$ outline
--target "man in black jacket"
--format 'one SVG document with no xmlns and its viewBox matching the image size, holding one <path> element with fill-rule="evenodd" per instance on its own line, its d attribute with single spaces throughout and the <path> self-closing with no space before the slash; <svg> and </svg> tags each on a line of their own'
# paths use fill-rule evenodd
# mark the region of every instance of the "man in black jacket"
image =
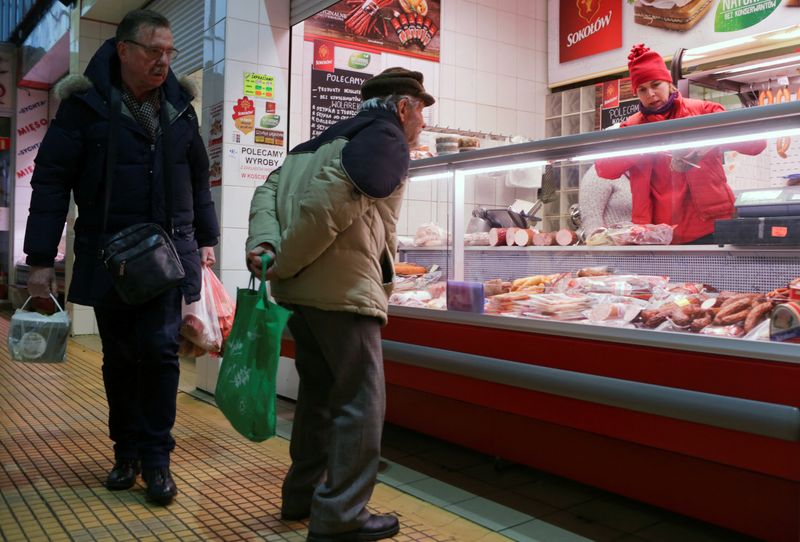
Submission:
<svg viewBox="0 0 800 542">
<path fill-rule="evenodd" d="M 168 20 L 154 11 L 138 10 L 125 15 L 114 38 L 105 42 L 91 60 L 83 76 L 68 76 L 56 89 L 63 100 L 38 152 L 32 183 L 33 190 L 24 246 L 31 269 L 27 288 L 32 296 L 47 297 L 55 289 L 53 265 L 72 193 L 80 211 L 75 224 L 74 264 L 68 299 L 75 303 L 93 306 L 103 346 L 103 376 L 109 407 L 109 434 L 114 443 L 115 463 L 104 484 L 111 490 L 132 488 L 141 469 L 149 500 L 161 505 L 169 504 L 178 491 L 169 470 L 179 373 L 178 344 L 182 298 L 188 303 L 200 299 L 201 265 L 212 265 L 220 231 L 208 183 L 208 158 L 199 131 L 191 93 L 179 83 L 169 66 L 176 53 Z M 142 305 L 130 306 L 120 299 L 99 256 L 105 238 L 129 226 L 150 221 L 166 227 L 165 172 L 169 173 L 172 197 L 172 237 L 186 273 L 183 284 Z M 116 145 L 107 153 L 110 131 L 116 133 Z M 111 160 L 112 179 L 106 179 L 107 160 Z M 110 104 L 120 108 L 114 115 Z"/>
</svg>

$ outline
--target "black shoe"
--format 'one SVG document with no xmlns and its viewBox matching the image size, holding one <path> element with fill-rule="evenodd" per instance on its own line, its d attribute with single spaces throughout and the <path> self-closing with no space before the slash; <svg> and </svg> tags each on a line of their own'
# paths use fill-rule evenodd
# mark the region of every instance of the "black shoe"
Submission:
<svg viewBox="0 0 800 542">
<path fill-rule="evenodd" d="M 110 490 L 124 490 L 129 489 L 135 484 L 136 478 L 140 471 L 140 463 L 138 459 L 117 459 L 105 482 L 105 487 Z"/>
<path fill-rule="evenodd" d="M 146 469 L 143 471 L 142 476 L 147 486 L 146 493 L 147 498 L 156 504 L 163 506 L 170 504 L 177 493 L 177 489 L 168 467 L 159 467 L 161 468 Z"/>
<path fill-rule="evenodd" d="M 399 532 L 399 523 L 397 517 L 392 515 L 370 515 L 365 524 L 359 529 L 342 533 L 332 534 L 316 534 L 309 531 L 307 539 L 307 542 L 358 542 L 375 541 L 392 537 Z"/>
<path fill-rule="evenodd" d="M 310 517 L 310 509 L 292 511 L 287 509 L 281 508 L 280 512 L 280 516 L 281 520 L 286 521 L 300 521 L 306 519 Z"/>
</svg>

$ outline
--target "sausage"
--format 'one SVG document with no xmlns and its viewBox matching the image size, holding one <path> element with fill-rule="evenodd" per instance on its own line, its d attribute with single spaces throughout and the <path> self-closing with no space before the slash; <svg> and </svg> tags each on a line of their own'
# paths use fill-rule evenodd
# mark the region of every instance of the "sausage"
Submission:
<svg viewBox="0 0 800 542">
<path fill-rule="evenodd" d="M 730 315 L 737 314 L 745 310 L 745 315 L 740 319 L 744 318 L 751 307 L 751 300 L 748 298 L 743 298 L 723 306 L 717 314 L 714 320 L 714 323 L 719 324 L 725 324 L 725 320 L 727 320 Z"/>
<path fill-rule="evenodd" d="M 778 89 L 775 95 L 775 103 L 781 103 L 790 101 L 790 96 L 789 92 L 788 87 L 783 87 L 785 88 Z"/>
<path fill-rule="evenodd" d="M 761 90 L 759 93 L 758 101 L 758 105 L 765 105 L 766 101 L 766 91 Z"/>
<path fill-rule="evenodd" d="M 551 232 L 540 232 L 533 235 L 533 244 L 537 246 L 552 246 L 555 242 L 555 234 Z"/>
<path fill-rule="evenodd" d="M 567 228 L 563 228 L 558 231 L 555 236 L 556 241 L 558 245 L 562 246 L 566 246 L 574 244 L 577 242 L 577 233 Z"/>
<path fill-rule="evenodd" d="M 722 325 L 728 325 L 737 323 L 745 320 L 747 316 L 751 309 L 748 307 L 743 310 L 722 316 L 718 314 L 715 319 L 715 323 Z"/>
<path fill-rule="evenodd" d="M 692 319 L 680 309 L 676 309 L 671 312 L 669 317 L 675 325 L 681 327 L 685 327 L 689 325 Z"/>
<path fill-rule="evenodd" d="M 727 298 L 721 303 L 720 308 L 724 308 L 737 301 L 744 299 L 751 299 L 754 294 L 748 293 L 735 293 Z"/>
<path fill-rule="evenodd" d="M 514 240 L 516 245 L 522 247 L 527 246 L 532 244 L 534 233 L 534 229 L 516 229 L 514 236 Z"/>
<path fill-rule="evenodd" d="M 766 102 L 764 103 L 773 104 L 774 102 L 774 95 L 770 87 L 766 91 Z"/>
<path fill-rule="evenodd" d="M 506 238 L 507 232 L 506 228 L 492 228 L 489 232 L 489 238 L 491 246 L 506 246 Z"/>
<path fill-rule="evenodd" d="M 667 319 L 667 314 L 656 314 L 656 315 L 644 321 L 644 325 L 647 327 L 654 328 L 658 326 L 662 323 Z"/>
<path fill-rule="evenodd" d="M 693 320 L 689 326 L 690 330 L 694 332 L 698 332 L 712 323 L 712 316 L 709 315 L 704 317 Z"/>
<path fill-rule="evenodd" d="M 761 319 L 771 312 L 772 303 L 768 301 L 755 305 L 748 313 L 745 320 L 744 327 L 745 334 L 750 331 L 761 321 Z"/>
<path fill-rule="evenodd" d="M 790 137 L 780 137 L 776 139 L 776 151 L 778 155 L 782 158 L 787 159 L 787 152 L 790 145 L 791 139 Z"/>
</svg>

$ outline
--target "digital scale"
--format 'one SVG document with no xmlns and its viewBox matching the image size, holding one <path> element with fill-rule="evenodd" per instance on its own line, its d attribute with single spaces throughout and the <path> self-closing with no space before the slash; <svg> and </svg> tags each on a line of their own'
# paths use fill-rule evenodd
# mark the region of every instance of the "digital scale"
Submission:
<svg viewBox="0 0 800 542">
<path fill-rule="evenodd" d="M 748 245 L 780 245 L 785 246 L 800 245 L 800 186 L 788 186 L 783 187 L 737 190 L 735 202 L 738 218 L 727 220 L 715 220 L 714 240 L 717 244 Z"/>
<path fill-rule="evenodd" d="M 737 191 L 734 204 L 739 217 L 775 217 L 800 216 L 800 186 L 787 186 L 771 188 L 749 189 Z"/>
</svg>

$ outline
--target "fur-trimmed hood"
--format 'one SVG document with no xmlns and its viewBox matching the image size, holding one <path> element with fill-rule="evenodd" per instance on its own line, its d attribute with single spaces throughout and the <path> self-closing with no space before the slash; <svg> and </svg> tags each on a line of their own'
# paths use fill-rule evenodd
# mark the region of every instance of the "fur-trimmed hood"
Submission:
<svg viewBox="0 0 800 542">
<path fill-rule="evenodd" d="M 119 58 L 116 51 L 116 38 L 110 38 L 101 46 L 92 58 L 83 74 L 70 74 L 57 83 L 55 90 L 57 96 L 62 100 L 87 93 L 94 89 L 104 102 L 108 99 L 110 85 L 119 86 Z M 166 99 L 177 110 L 183 110 L 197 94 L 194 83 L 187 77 L 182 77 L 179 81 L 170 67 L 167 78 L 162 86 Z"/>
<path fill-rule="evenodd" d="M 59 100 L 64 100 L 76 94 L 80 94 L 89 90 L 93 85 L 92 81 L 85 75 L 81 74 L 69 74 L 61 79 L 54 87 L 54 91 Z M 188 76 L 183 76 L 177 80 L 182 89 L 189 95 L 192 100 L 197 96 L 198 90 L 193 80 Z"/>
</svg>

